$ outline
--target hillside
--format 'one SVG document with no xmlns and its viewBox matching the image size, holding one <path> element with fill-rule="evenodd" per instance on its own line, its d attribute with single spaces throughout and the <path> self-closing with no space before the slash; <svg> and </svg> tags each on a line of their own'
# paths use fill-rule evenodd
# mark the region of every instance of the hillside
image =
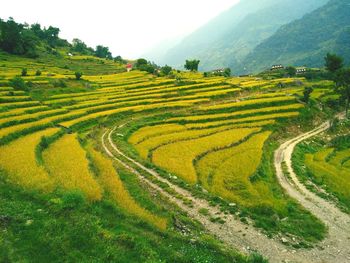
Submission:
<svg viewBox="0 0 350 263">
<path fill-rule="evenodd" d="M 1 192 L 2 200 L 16 200 L 11 207 L 1 206 L 1 213 L 6 215 L 5 233 L 1 237 L 11 241 L 2 246 L 6 252 L 3 257 L 14 260 L 26 260 L 33 251 L 44 250 L 49 241 L 53 250 L 40 257 L 44 261 L 49 259 L 55 261 L 59 258 L 59 240 L 44 238 L 38 229 L 42 227 L 56 236 L 66 236 L 65 241 L 71 244 L 71 250 L 66 249 L 67 256 L 74 256 L 70 253 L 88 253 L 93 259 L 103 259 L 114 242 L 118 248 L 109 257 L 114 258 L 121 254 L 127 257 L 155 260 L 161 258 L 184 261 L 193 254 L 201 255 L 198 261 L 229 262 L 238 259 L 242 262 L 257 262 L 224 248 L 212 237 L 217 227 L 249 229 L 245 242 L 260 252 L 279 259 L 284 255 L 271 253 L 270 248 L 282 246 L 278 240 L 280 235 L 290 236 L 288 243 L 298 247 L 307 247 L 324 239 L 327 230 L 320 221 L 286 195 L 275 180 L 269 161 L 277 144 L 273 142 L 287 134 L 281 127 L 304 123 L 304 128 L 312 124 L 306 105 L 300 102 L 303 89 L 310 86 L 318 87 L 312 95 L 313 100 L 333 95 L 331 81 L 308 81 L 303 78 L 291 78 L 266 80 L 253 77 L 242 78 L 204 77 L 201 73 L 173 72 L 169 77 L 158 77 L 141 71 L 110 73 L 113 66 L 117 72 L 120 66 L 112 61 L 85 56 L 62 57 L 57 65 L 51 60 L 25 58 L 2 53 L 4 63 L 0 76 L 1 103 L 0 108 L 0 153 L 1 183 L 12 190 Z M 157 167 L 157 173 L 142 172 L 143 179 L 131 168 L 136 166 L 130 159 L 140 163 L 138 167 Z M 25 86 L 17 86 L 13 80 L 25 66 L 29 74 L 22 76 Z M 74 79 L 73 63 L 82 70 L 89 70 L 80 81 Z M 91 226 L 90 231 L 83 231 L 74 224 L 63 223 L 67 215 L 76 223 Z M 80 247 L 75 236 L 78 230 L 88 243 L 84 247 Z M 175 255 L 165 247 L 187 247 Z M 18 206 L 31 206 L 26 214 L 18 213 Z M 29 228 L 33 236 L 24 236 L 17 230 Z M 143 242 L 137 232 L 153 238 Z M 196 220 L 210 227 L 206 230 L 192 220 Z M 50 224 L 58 224 L 63 229 L 55 231 Z M 228 244 L 237 247 L 237 239 L 232 239 Z M 25 249 L 19 239 L 30 243 Z M 129 248 L 143 252 L 138 256 Z M 77 254 L 76 259 L 86 258 L 83 254 Z M 260 247 L 267 242 L 272 242 L 267 248 Z M 101 240 L 93 239 L 94 235 L 102 236 Z M 209 251 L 214 251 L 215 260 L 210 256 Z M 269 241 L 265 234 L 276 238 Z M 161 240 L 162 246 L 152 246 Z M 264 235 L 258 234 L 256 228 L 260 229 Z M 194 246 L 187 246 L 187 242 L 193 242 Z M 45 215 L 40 214 L 39 210 L 45 210 Z M 35 74 L 39 70 L 43 73 L 39 76 Z M 212 205 L 220 207 L 217 212 Z M 61 62 L 69 67 L 60 67 Z M 187 216 L 177 211 L 186 211 Z M 97 251 L 94 246 L 104 248 Z M 91 62 L 91 68 L 84 65 Z M 29 198 L 36 198 L 30 204 Z M 239 216 L 235 219 L 228 214 Z M 101 62 L 99 67 L 94 61 Z"/>
<path fill-rule="evenodd" d="M 343 112 L 346 104 L 343 97 L 350 74 L 350 70 L 341 69 L 344 90 L 339 91 L 335 76 L 327 69 L 311 70 L 302 75 L 291 74 L 288 70 L 266 71 L 256 75 L 241 77 L 223 76 L 192 71 L 181 71 L 166 67 L 161 68 L 144 59 L 138 59 L 131 69 L 121 57 L 113 58 L 107 47 L 88 48 L 80 39 L 70 43 L 58 37 L 59 29 L 17 24 L 11 19 L 0 24 L 0 262 L 134 262 L 253 263 L 308 262 L 345 263 L 350 256 L 350 152 L 349 121 Z"/>
<path fill-rule="evenodd" d="M 321 67 L 324 63 L 324 57 L 326 53 L 331 52 L 339 54 L 345 58 L 348 64 L 350 61 L 350 50 L 349 46 L 350 34 L 350 16 L 349 18 L 350 7 L 349 2 L 345 0 L 332 0 L 326 5 L 303 17 L 303 18 L 284 26 L 275 34 L 257 47 L 247 56 L 241 66 L 246 67 L 248 71 L 260 71 L 273 64 L 295 65 L 298 66 L 306 65 L 310 67 Z"/>
<path fill-rule="evenodd" d="M 242 1 L 192 34 L 184 39 L 180 44 L 169 50 L 161 62 L 179 67 L 181 67 L 186 58 L 196 58 L 201 60 L 201 70 L 210 70 L 215 68 L 230 67 L 236 73 L 236 68 L 250 51 L 251 51 L 264 40 L 273 35 L 281 26 L 301 17 L 305 14 L 325 4 L 327 0 L 298 1 L 282 0 L 284 1 L 269 0 L 259 1 L 256 0 Z"/>
</svg>

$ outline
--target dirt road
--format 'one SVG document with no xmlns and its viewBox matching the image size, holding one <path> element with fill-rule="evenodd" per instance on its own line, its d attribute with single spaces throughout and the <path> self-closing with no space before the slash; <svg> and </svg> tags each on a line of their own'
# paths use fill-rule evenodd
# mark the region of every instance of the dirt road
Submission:
<svg viewBox="0 0 350 263">
<path fill-rule="evenodd" d="M 317 253 L 318 257 L 326 262 L 350 262 L 350 216 L 344 213 L 333 203 L 324 199 L 309 191 L 299 180 L 292 167 L 292 155 L 296 145 L 301 142 L 324 132 L 330 127 L 330 122 L 325 122 L 314 130 L 299 136 L 282 144 L 275 154 L 275 158 L 274 162 L 276 169 L 276 174 L 280 184 L 290 196 L 298 201 L 303 206 L 323 222 L 325 223 L 329 230 L 328 237 L 320 244 L 322 250 L 317 249 L 310 252 Z M 285 163 L 287 168 L 290 180 L 287 178 L 283 172 L 282 165 L 283 161 Z"/>
<path fill-rule="evenodd" d="M 332 204 L 330 204 L 311 193 L 302 186 L 298 181 L 295 175 L 293 177 L 294 184 L 288 181 L 283 174 L 281 167 L 282 162 L 285 161 L 289 164 L 291 170 L 291 154 L 296 144 L 303 140 L 315 135 L 323 131 L 329 127 L 328 123 L 311 132 L 304 134 L 283 144 L 276 153 L 275 158 L 275 162 L 278 178 L 283 188 L 292 196 L 329 226 L 329 237 L 318 247 L 311 250 L 302 249 L 296 250 L 282 244 L 280 240 L 271 239 L 252 226 L 243 223 L 231 215 L 226 215 L 220 211 L 219 207 L 213 207 L 205 200 L 195 197 L 188 191 L 172 183 L 155 172 L 129 157 L 119 150 L 112 140 L 112 134 L 118 130 L 121 126 L 105 132 L 101 139 L 103 147 L 107 154 L 136 175 L 144 182 L 167 197 L 172 202 L 176 204 L 182 209 L 187 212 L 189 216 L 201 222 L 206 229 L 212 234 L 227 244 L 243 252 L 248 253 L 256 251 L 268 258 L 272 262 L 290 262 L 311 263 L 332 262 L 343 263 L 350 262 L 350 236 L 349 232 L 350 228 L 350 217 L 342 213 Z M 193 207 L 184 204 L 183 201 L 170 194 L 143 175 L 145 173 L 151 175 L 158 180 L 169 185 L 170 188 L 178 194 L 192 201 Z M 210 217 L 200 214 L 198 210 L 202 208 L 207 209 L 212 216 L 219 217 L 225 220 L 224 224 L 210 221 Z"/>
</svg>

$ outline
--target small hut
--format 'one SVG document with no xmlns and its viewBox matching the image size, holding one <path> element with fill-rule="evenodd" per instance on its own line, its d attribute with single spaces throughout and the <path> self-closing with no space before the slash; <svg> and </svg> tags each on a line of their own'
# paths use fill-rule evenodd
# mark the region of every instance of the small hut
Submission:
<svg viewBox="0 0 350 263">
<path fill-rule="evenodd" d="M 129 72 L 133 69 L 133 65 L 130 63 L 129 62 L 126 66 L 127 72 Z"/>
</svg>

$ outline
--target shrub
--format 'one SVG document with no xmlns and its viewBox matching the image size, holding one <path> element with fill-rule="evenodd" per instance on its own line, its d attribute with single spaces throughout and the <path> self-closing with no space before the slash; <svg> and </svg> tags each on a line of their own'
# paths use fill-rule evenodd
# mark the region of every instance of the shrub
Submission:
<svg viewBox="0 0 350 263">
<path fill-rule="evenodd" d="M 80 80 L 82 78 L 83 74 L 82 72 L 75 72 L 75 74 L 76 80 Z"/>
<path fill-rule="evenodd" d="M 172 70 L 172 67 L 171 67 L 167 65 L 161 68 L 161 70 L 162 74 L 166 75 L 166 76 L 170 74 Z"/>
<path fill-rule="evenodd" d="M 260 255 L 256 253 L 251 254 L 248 258 L 248 262 L 251 263 L 267 263 L 269 262 Z"/>
<path fill-rule="evenodd" d="M 71 191 L 63 195 L 62 200 L 62 208 L 67 209 L 75 209 L 83 206 L 86 202 L 86 201 L 85 197 L 83 193 L 78 191 Z"/>
<path fill-rule="evenodd" d="M 39 70 L 37 70 L 35 74 L 37 76 L 41 76 L 42 72 Z"/>
<path fill-rule="evenodd" d="M 200 62 L 200 60 L 186 60 L 186 62 L 184 66 L 185 69 L 192 71 L 198 71 L 198 67 Z"/>
<path fill-rule="evenodd" d="M 313 88 L 311 87 L 306 87 L 303 92 L 303 100 L 305 103 L 309 103 L 311 93 L 313 92 Z"/>
<path fill-rule="evenodd" d="M 16 77 L 14 78 L 9 81 L 9 85 L 15 89 L 15 90 L 19 90 L 28 91 L 28 88 L 24 80 L 20 77 Z"/>
<path fill-rule="evenodd" d="M 60 79 L 58 80 L 57 80 L 53 82 L 53 86 L 56 88 L 60 88 L 58 87 L 62 88 L 65 88 L 67 86 L 64 80 Z"/>
<path fill-rule="evenodd" d="M 21 76 L 27 76 L 28 73 L 26 68 L 23 68 L 21 74 Z"/>
</svg>

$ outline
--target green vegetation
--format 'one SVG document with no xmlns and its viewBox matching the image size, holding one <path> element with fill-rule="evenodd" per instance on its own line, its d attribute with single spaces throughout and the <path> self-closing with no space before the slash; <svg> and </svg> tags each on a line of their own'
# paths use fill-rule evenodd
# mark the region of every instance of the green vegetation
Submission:
<svg viewBox="0 0 350 263">
<path fill-rule="evenodd" d="M 170 64 L 179 68 L 183 66 L 183 60 L 190 58 L 196 58 L 201 60 L 201 64 L 200 69 L 204 71 L 228 67 L 232 69 L 232 73 L 237 75 L 244 74 L 256 73 L 270 67 L 274 64 L 297 65 L 303 65 L 306 63 L 295 63 L 284 58 L 285 53 L 290 60 L 298 58 L 297 54 L 312 45 L 318 47 L 319 42 L 316 40 L 319 35 L 326 36 L 316 31 L 314 35 L 310 36 L 311 21 L 303 22 L 300 28 L 301 32 L 296 33 L 295 36 L 300 36 L 300 41 L 294 41 L 294 32 L 300 29 L 298 27 L 285 34 L 276 36 L 279 29 L 295 20 L 300 19 L 307 14 L 326 4 L 329 0 L 311 0 L 307 1 L 299 0 L 291 1 L 269 0 L 251 0 L 249 1 L 241 1 L 236 5 L 221 14 L 185 38 L 178 44 L 167 52 L 165 55 L 161 54 L 160 62 Z M 330 23 L 326 20 L 320 20 L 320 15 L 316 16 L 317 30 Z M 344 33 L 344 40 L 340 45 L 344 50 L 348 50 L 346 42 L 347 37 Z M 342 14 L 346 15 L 348 11 L 348 7 L 345 2 L 341 0 L 344 4 L 344 11 Z M 333 19 L 342 20 L 343 16 L 340 19 L 339 13 L 335 13 Z M 321 53 L 316 53 L 322 58 L 326 52 L 333 49 L 331 48 Z M 273 38 L 273 43 L 264 44 L 271 38 Z M 264 45 L 264 50 L 260 52 L 259 45 Z M 279 43 L 286 45 L 279 49 Z M 289 56 L 290 52 L 295 52 L 294 56 Z M 283 60 L 278 60 L 282 55 Z M 249 56 L 249 60 L 245 58 Z"/>
<path fill-rule="evenodd" d="M 80 80 L 82 78 L 83 74 L 84 73 L 79 72 L 75 72 L 75 76 L 76 80 Z"/>
<path fill-rule="evenodd" d="M 324 55 L 331 51 L 344 57 L 345 64 L 350 64 L 350 50 L 347 44 L 349 40 L 350 26 L 350 17 L 347 15 L 350 11 L 350 7 L 346 1 L 340 0 L 332 0 L 330 1 L 319 1 L 319 8 L 301 18 L 301 19 L 293 21 L 282 27 L 272 36 L 264 41 L 251 52 L 244 60 L 242 64 L 250 71 L 260 71 L 274 64 L 297 65 L 306 65 L 311 68 L 323 66 L 323 61 Z M 291 7 L 289 10 L 298 8 Z M 329 67 L 334 67 L 330 63 Z M 322 33 L 319 31 L 322 27 Z M 335 65 L 339 65 L 339 61 Z"/>
<path fill-rule="evenodd" d="M 204 75 L 198 72 L 199 60 L 186 61 L 187 72 L 176 71 L 168 66 L 160 67 L 142 58 L 135 61 L 131 73 L 126 71 L 122 57 L 113 58 L 108 48 L 100 45 L 94 50 L 76 38 L 71 45 L 58 37 L 59 30 L 53 28 L 43 29 L 38 25 L 22 27 L 10 19 L 10 24 L 37 35 L 38 43 L 35 48 L 48 50 L 31 59 L 26 52 L 20 56 L 4 52 L 0 53 L 5 65 L 0 73 L 0 226 L 1 261 L 29 261 L 41 250 L 38 261 L 129 261 L 214 262 L 266 262 L 260 255 L 242 256 L 215 240 L 199 223 L 190 218 L 142 180 L 111 157 L 112 146 L 101 143 L 101 138 L 106 131 L 117 127 L 112 139 L 125 154 L 158 172 L 162 177 L 221 210 L 223 216 L 211 212 L 210 207 L 196 208 L 189 195 L 178 192 L 154 175 L 145 173 L 124 157 L 117 156 L 186 207 L 197 210 L 201 217 L 221 227 L 228 222 L 227 215 L 261 229 L 268 237 L 289 236 L 294 248 L 314 246 L 326 236 L 327 229 L 320 221 L 285 194 L 275 178 L 272 159 L 279 141 L 314 125 L 314 119 L 322 120 L 337 109 L 328 107 L 330 101 L 341 102 L 348 90 L 348 71 L 340 68 L 332 74 L 333 80 L 290 77 L 295 74 L 295 68 L 287 68 L 282 77 L 274 72 L 265 72 L 258 76 L 230 77 L 230 69 L 217 70 Z M 339 148 L 350 140 L 342 137 L 326 147 L 333 149 L 325 153 L 321 150 L 322 159 L 316 156 L 319 149 L 309 153 L 307 168 L 317 170 L 319 161 L 340 170 L 345 179 L 349 164 L 348 148 Z M 326 188 L 348 206 L 348 196 L 344 189 L 337 188 L 342 182 L 340 177 Z M 321 174 L 323 181 L 330 180 L 331 176 Z M 334 123 L 334 133 L 340 124 Z M 45 36 L 47 29 L 52 36 Z M 340 109 L 344 104 L 337 103 Z"/>
<path fill-rule="evenodd" d="M 336 55 L 337 54 L 332 54 L 328 53 L 327 54 L 325 58 L 325 65 L 326 69 L 332 73 L 334 73 L 341 69 L 343 66 L 344 60 L 343 58 Z"/>
<path fill-rule="evenodd" d="M 186 62 L 184 66 L 185 69 L 192 71 L 198 71 L 198 67 L 200 62 L 200 60 L 186 60 Z"/>
<path fill-rule="evenodd" d="M 17 262 L 21 261 L 32 262 L 34 257 L 36 262 L 73 262 L 89 260 L 97 261 L 136 262 L 152 262 L 166 259 L 173 262 L 184 262 L 190 259 L 194 262 L 238 262 L 247 263 L 266 262 L 261 257 L 256 255 L 246 258 L 224 248 L 218 242 L 207 236 L 199 236 L 201 228 L 192 223 L 178 210 L 176 218 L 180 223 L 188 225 L 191 236 L 196 237 L 196 241 L 190 241 L 189 237 L 181 235 L 175 230 L 170 230 L 164 233 L 149 225 L 131 216 L 124 210 L 107 201 L 93 204 L 88 203 L 79 192 L 71 192 L 62 194 L 44 195 L 26 192 L 5 182 L 1 172 L 0 183 L 0 231 L 0 259 L 4 262 Z M 150 196 L 142 195 L 146 202 L 150 202 Z"/>
<path fill-rule="evenodd" d="M 298 145 L 293 157 L 294 167 L 300 177 L 311 189 L 315 191 L 323 197 L 335 199 L 338 204 L 346 211 L 350 211 L 349 180 L 350 170 L 347 162 L 350 158 L 350 154 L 349 150 L 350 146 L 348 136 L 336 138 L 331 144 L 326 144 L 322 138 L 321 138 L 311 143 L 309 142 Z M 310 181 L 325 190 L 327 194 L 313 187 Z"/>
</svg>

